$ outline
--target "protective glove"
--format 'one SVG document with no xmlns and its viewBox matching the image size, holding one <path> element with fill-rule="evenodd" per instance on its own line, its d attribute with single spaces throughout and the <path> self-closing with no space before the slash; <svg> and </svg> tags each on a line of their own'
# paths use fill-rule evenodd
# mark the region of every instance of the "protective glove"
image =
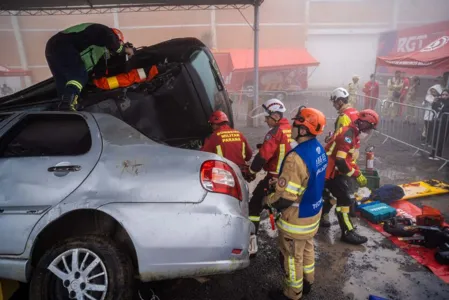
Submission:
<svg viewBox="0 0 449 300">
<path fill-rule="evenodd" d="M 258 144 L 256 145 L 257 149 L 260 149 L 261 148 L 263 144 Z"/>
<path fill-rule="evenodd" d="M 360 174 L 356 179 L 358 184 L 359 184 L 360 187 L 362 187 L 366 186 L 368 182 L 367 183 L 367 178 L 362 174 Z"/>
</svg>

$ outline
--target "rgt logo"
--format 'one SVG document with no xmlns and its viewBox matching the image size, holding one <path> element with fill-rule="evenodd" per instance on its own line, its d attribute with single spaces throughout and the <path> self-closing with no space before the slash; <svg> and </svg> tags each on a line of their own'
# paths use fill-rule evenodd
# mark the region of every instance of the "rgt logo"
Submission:
<svg viewBox="0 0 449 300">
<path fill-rule="evenodd" d="M 420 52 L 428 52 L 433 51 L 442 47 L 446 45 L 449 41 L 449 36 L 444 36 L 434 41 L 430 44 L 420 50 Z"/>
<path fill-rule="evenodd" d="M 398 43 L 397 52 L 412 52 L 420 49 L 423 48 L 423 43 L 426 38 L 427 40 L 427 35 L 425 34 L 423 35 L 406 37 L 400 38 L 398 39 Z"/>
</svg>

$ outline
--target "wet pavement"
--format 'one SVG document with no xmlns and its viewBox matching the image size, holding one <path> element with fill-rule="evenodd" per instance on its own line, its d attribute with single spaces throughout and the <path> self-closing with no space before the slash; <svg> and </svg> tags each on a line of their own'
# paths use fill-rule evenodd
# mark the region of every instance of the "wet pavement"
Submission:
<svg viewBox="0 0 449 300">
<path fill-rule="evenodd" d="M 368 299 L 369 295 L 375 295 L 393 300 L 449 299 L 449 284 L 446 284 L 432 273 L 398 248 L 378 232 L 373 229 L 363 220 L 357 218 L 355 222 L 358 231 L 369 238 L 368 244 L 360 246 L 350 246 L 339 241 L 339 229 L 336 217 L 332 213 L 331 218 L 333 224 L 330 229 L 321 228 L 315 238 L 316 256 L 316 279 L 311 293 L 303 299 Z M 269 290 L 282 287 L 282 273 L 279 262 L 279 255 L 276 245 L 275 233 L 270 230 L 261 234 L 259 242 L 259 253 L 248 268 L 232 274 L 211 277 L 209 281 L 201 283 L 193 279 L 186 279 L 147 285 L 146 289 L 152 287 L 161 300 L 204 300 L 208 299 L 221 300 L 268 300 L 267 294 Z M 392 183 L 398 184 L 427 179 L 437 179 L 449 182 L 449 166 L 438 172 L 441 162 L 429 160 L 427 154 L 413 156 L 414 151 L 395 142 L 388 141 L 382 145 L 384 138 L 379 135 L 373 135 L 368 142 L 362 143 L 362 150 L 366 144 L 376 144 L 376 155 L 375 166 L 379 171 L 382 184 Z M 436 196 L 411 201 L 419 206 L 428 205 L 440 209 L 449 221 L 449 198 L 445 196 Z M 263 125 L 257 128 L 243 128 L 237 124 L 247 137 L 252 146 L 261 141 L 268 128 Z M 361 155 L 359 165 L 364 165 L 364 155 Z"/>
<path fill-rule="evenodd" d="M 392 300 L 449 299 L 449 286 L 398 248 L 387 239 L 368 225 L 364 220 L 358 219 L 354 220 L 358 231 L 369 238 L 368 244 L 360 246 L 350 246 L 339 241 L 339 227 L 335 216 L 332 211 L 331 218 L 333 225 L 330 229 L 321 228 L 315 238 L 316 256 L 316 279 L 311 293 L 303 299 L 330 299 L 334 300 L 347 299 L 368 299 L 369 295 L 375 295 Z M 259 253 L 252 261 L 250 267 L 231 274 L 211 277 L 206 281 L 201 283 L 194 279 L 185 279 L 145 284 L 140 288 L 143 300 L 268 300 L 268 290 L 282 287 L 283 275 L 280 267 L 278 250 L 276 244 L 275 232 L 268 230 L 261 233 L 259 241 Z M 427 179 L 437 179 L 449 182 L 449 166 L 438 172 L 441 162 L 429 160 L 426 154 L 413 156 L 414 151 L 398 143 L 389 141 L 382 145 L 384 138 L 379 135 L 373 135 L 368 142 L 362 143 L 361 150 L 368 144 L 375 144 L 375 167 L 380 172 L 381 184 L 393 183 L 398 184 Z M 419 206 L 428 205 L 440 209 L 449 221 L 449 196 L 436 196 L 411 201 Z M 244 128 L 241 123 L 236 125 L 247 137 L 252 147 L 261 142 L 267 130 L 265 125 L 255 128 Z M 362 153 L 359 165 L 364 165 L 364 157 Z M 157 297 L 152 298 L 151 289 Z M 250 185 L 254 188 L 256 181 Z"/>
</svg>

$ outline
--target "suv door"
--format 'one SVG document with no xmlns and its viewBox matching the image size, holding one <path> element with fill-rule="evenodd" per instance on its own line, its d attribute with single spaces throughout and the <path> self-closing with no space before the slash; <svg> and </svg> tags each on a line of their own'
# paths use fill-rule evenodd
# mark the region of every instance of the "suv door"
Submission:
<svg viewBox="0 0 449 300">
<path fill-rule="evenodd" d="M 18 255 L 24 251 L 27 240 L 34 226 L 46 211 L 70 195 L 86 178 L 98 162 L 102 149 L 101 139 L 97 124 L 91 114 L 59 113 L 47 113 L 24 113 L 0 129 L 0 241 L 0 254 Z"/>
</svg>

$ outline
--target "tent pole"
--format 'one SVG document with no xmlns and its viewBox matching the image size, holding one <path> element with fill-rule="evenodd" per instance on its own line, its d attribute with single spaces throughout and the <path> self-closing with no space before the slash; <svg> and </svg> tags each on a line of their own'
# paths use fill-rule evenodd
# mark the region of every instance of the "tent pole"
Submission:
<svg viewBox="0 0 449 300">
<path fill-rule="evenodd" d="M 20 24 L 19 26 L 18 18 L 16 15 L 12 15 L 11 18 L 11 22 L 13 29 L 14 34 L 16 41 L 21 67 L 23 70 L 27 71 L 29 70 L 28 66 L 27 57 L 20 29 Z M 31 79 L 29 75 L 28 75 L 24 77 L 25 83 L 25 88 L 31 86 Z"/>
<path fill-rule="evenodd" d="M 256 3 L 254 7 L 254 90 L 253 107 L 256 108 L 259 104 L 259 68 L 259 19 L 260 5 L 259 1 L 256 1 Z M 253 120 L 253 126 L 256 127 L 258 126 L 258 119 L 256 118 L 254 119 Z"/>
</svg>

